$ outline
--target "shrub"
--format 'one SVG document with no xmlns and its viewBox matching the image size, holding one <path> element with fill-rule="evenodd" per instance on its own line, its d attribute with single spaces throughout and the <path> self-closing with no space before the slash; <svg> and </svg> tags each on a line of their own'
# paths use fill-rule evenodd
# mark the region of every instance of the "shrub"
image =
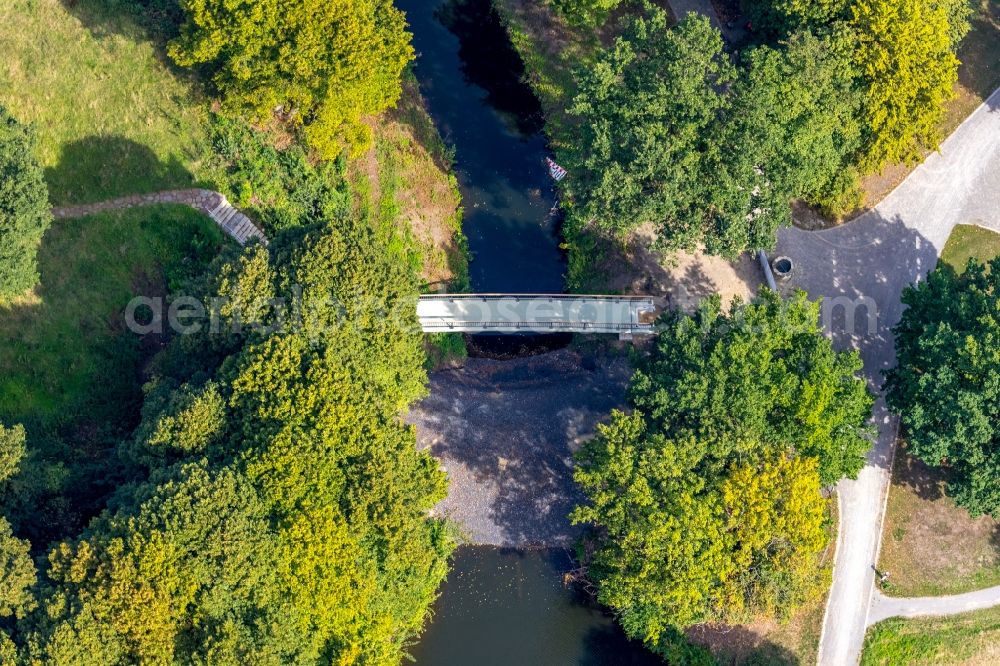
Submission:
<svg viewBox="0 0 1000 666">
<path fill-rule="evenodd" d="M 20 295 L 38 283 L 37 252 L 42 238 L 51 221 L 47 189 L 43 179 L 43 171 L 35 156 L 35 138 L 31 129 L 17 122 L 4 108 L 0 106 L 0 300 Z"/>
</svg>

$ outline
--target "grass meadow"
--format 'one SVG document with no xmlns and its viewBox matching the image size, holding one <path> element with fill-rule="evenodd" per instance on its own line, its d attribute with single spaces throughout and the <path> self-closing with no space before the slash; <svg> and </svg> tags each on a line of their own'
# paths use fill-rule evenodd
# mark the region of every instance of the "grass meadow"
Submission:
<svg viewBox="0 0 1000 666">
<path fill-rule="evenodd" d="M 53 205 L 93 202 L 121 195 L 189 186 L 206 178 L 211 155 L 207 128 L 208 102 L 200 97 L 190 75 L 170 67 L 163 51 L 163 41 L 126 0 L 4 0 L 0 7 L 0 102 L 21 121 L 33 123 L 39 138 L 38 154 L 43 164 Z"/>
<path fill-rule="evenodd" d="M 171 283 L 196 274 L 229 242 L 212 220 L 185 206 L 157 206 L 105 213 L 84 218 L 55 221 L 43 239 L 39 255 L 41 281 L 34 291 L 17 301 L 0 306 L 0 421 L 44 426 L 71 423 L 82 417 L 103 422 L 119 422 L 141 397 L 138 378 L 143 360 L 153 349 L 143 351 L 139 337 L 126 333 L 122 312 L 133 295 L 165 296 Z"/>
<path fill-rule="evenodd" d="M 905 664 L 909 666 L 985 666 L 1000 663 L 1000 607 L 940 618 L 905 619 L 893 618 L 877 623 L 868 629 L 861 661 L 861 666 L 895 666 Z"/>
</svg>

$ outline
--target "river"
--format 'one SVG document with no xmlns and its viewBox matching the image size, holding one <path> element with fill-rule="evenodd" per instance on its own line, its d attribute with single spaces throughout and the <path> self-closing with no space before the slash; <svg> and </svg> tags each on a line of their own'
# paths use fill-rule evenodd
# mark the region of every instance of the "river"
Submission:
<svg viewBox="0 0 1000 666">
<path fill-rule="evenodd" d="M 628 640 L 613 619 L 580 593 L 575 593 L 564 585 L 562 575 L 574 566 L 572 558 L 563 550 L 518 550 L 463 546 L 456 554 L 451 572 L 436 606 L 432 623 L 412 653 L 419 666 L 662 666 L 662 662 L 639 644 Z"/>
<path fill-rule="evenodd" d="M 487 0 L 395 0 L 407 14 L 417 55 L 416 73 L 430 113 L 446 143 L 455 148 L 455 168 L 465 211 L 463 226 L 471 251 L 470 274 L 472 289 L 478 292 L 562 293 L 564 286 L 565 259 L 559 247 L 555 195 L 543 160 L 548 153 L 542 130 L 543 119 L 540 105 L 522 80 L 523 66 Z M 519 550 L 464 546 L 457 551 L 449 578 L 443 587 L 429 627 L 411 652 L 419 666 L 504 666 L 508 665 L 583 666 L 662 664 L 640 645 L 627 639 L 612 618 L 584 595 L 563 583 L 564 574 L 576 566 L 566 550 Z"/>
<path fill-rule="evenodd" d="M 445 142 L 455 148 L 455 168 L 464 207 L 464 229 L 471 253 L 470 276 L 472 291 L 483 293 L 563 293 L 565 260 L 559 246 L 554 191 L 543 160 L 547 154 L 541 106 L 521 80 L 523 65 L 509 43 L 504 29 L 492 12 L 489 0 L 444 1 L 440 0 L 397 0 L 397 5 L 406 12 L 418 56 L 416 72 L 431 115 Z"/>
</svg>

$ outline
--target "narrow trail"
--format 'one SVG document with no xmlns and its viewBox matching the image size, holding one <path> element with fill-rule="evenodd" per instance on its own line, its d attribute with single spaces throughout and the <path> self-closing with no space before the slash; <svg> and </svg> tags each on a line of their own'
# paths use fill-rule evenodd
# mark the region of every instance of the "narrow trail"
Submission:
<svg viewBox="0 0 1000 666">
<path fill-rule="evenodd" d="M 898 598 L 885 596 L 876 590 L 873 599 L 867 622 L 869 626 L 890 617 L 902 617 L 906 618 L 949 615 L 984 609 L 1000 605 L 1000 586 L 992 587 L 956 595 L 931 597 Z"/>
<path fill-rule="evenodd" d="M 82 217 L 112 210 L 117 210 L 156 204 L 181 204 L 190 206 L 204 213 L 220 226 L 225 233 L 243 246 L 253 238 L 266 245 L 267 241 L 266 236 L 247 216 L 231 205 L 223 194 L 210 190 L 193 188 L 158 192 L 149 194 L 131 195 L 95 203 L 52 208 L 52 215 L 58 219 Z"/>
</svg>

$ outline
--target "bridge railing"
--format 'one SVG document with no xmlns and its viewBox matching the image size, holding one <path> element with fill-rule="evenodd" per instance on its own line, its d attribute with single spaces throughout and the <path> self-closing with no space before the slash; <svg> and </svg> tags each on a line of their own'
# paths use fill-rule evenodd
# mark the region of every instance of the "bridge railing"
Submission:
<svg viewBox="0 0 1000 666">
<path fill-rule="evenodd" d="M 427 332 L 541 332 L 612 333 L 626 337 L 633 334 L 652 334 L 655 304 L 652 298 L 639 296 L 544 294 L 441 294 L 421 297 L 417 309 L 422 328 Z"/>
</svg>

